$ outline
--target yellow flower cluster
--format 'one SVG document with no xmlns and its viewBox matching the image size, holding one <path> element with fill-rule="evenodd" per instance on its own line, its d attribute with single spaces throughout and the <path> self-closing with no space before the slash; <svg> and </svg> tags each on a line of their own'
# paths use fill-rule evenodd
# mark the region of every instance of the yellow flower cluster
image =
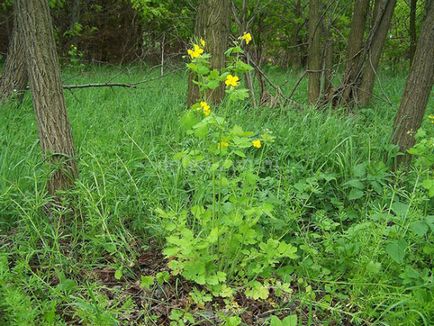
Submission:
<svg viewBox="0 0 434 326">
<path fill-rule="evenodd" d="M 194 59 L 199 57 L 204 53 L 204 49 L 200 46 L 197 44 L 193 44 L 193 49 L 188 49 L 187 52 L 191 59 Z M 201 44 L 204 48 L 205 44 L 205 42 L 202 38 L 201 40 Z"/>
<path fill-rule="evenodd" d="M 218 147 L 220 149 L 225 149 L 229 147 L 229 143 L 226 141 L 223 140 L 219 142 Z"/>
<path fill-rule="evenodd" d="M 433 125 L 434 123 L 434 115 L 429 115 L 428 118 L 431 122 Z"/>
<path fill-rule="evenodd" d="M 209 116 L 211 112 L 211 109 L 207 102 L 203 101 L 200 102 L 200 107 L 201 107 L 205 116 Z"/>
<path fill-rule="evenodd" d="M 239 78 L 238 76 L 234 76 L 230 74 L 226 77 L 225 83 L 227 87 L 237 87 L 239 83 Z"/>
<path fill-rule="evenodd" d="M 258 149 L 260 149 L 262 146 L 261 140 L 257 139 L 252 141 L 252 146 Z"/>
<path fill-rule="evenodd" d="M 243 36 L 240 37 L 240 39 L 245 41 L 247 45 L 252 41 L 252 37 L 250 33 L 248 33 L 244 32 Z"/>
</svg>

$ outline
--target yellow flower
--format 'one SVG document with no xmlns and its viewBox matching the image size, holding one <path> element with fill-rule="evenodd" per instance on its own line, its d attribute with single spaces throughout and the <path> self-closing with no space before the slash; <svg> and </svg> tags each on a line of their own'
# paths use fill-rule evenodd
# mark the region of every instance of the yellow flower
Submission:
<svg viewBox="0 0 434 326">
<path fill-rule="evenodd" d="M 218 145 L 219 149 L 225 149 L 229 147 L 229 143 L 226 141 L 220 141 Z"/>
<path fill-rule="evenodd" d="M 203 49 L 206 45 L 206 43 L 204 39 L 202 37 L 200 40 L 201 47 L 202 45 Z"/>
<path fill-rule="evenodd" d="M 248 33 L 244 32 L 243 36 L 240 37 L 240 39 L 245 41 L 247 45 L 252 41 L 252 37 L 250 33 Z"/>
<path fill-rule="evenodd" d="M 434 115 L 429 115 L 428 117 L 432 124 L 434 124 Z"/>
<path fill-rule="evenodd" d="M 204 51 L 199 45 L 195 44 L 193 45 L 193 49 L 188 49 L 187 52 L 189 56 L 193 59 L 200 57 L 203 53 Z"/>
<path fill-rule="evenodd" d="M 260 140 L 258 139 L 252 141 L 252 146 L 258 149 L 262 147 L 262 144 Z"/>
<path fill-rule="evenodd" d="M 200 107 L 201 107 L 205 116 L 209 116 L 211 112 L 210 106 L 205 101 L 201 101 L 200 103 Z"/>
<path fill-rule="evenodd" d="M 226 79 L 225 83 L 227 87 L 231 86 L 233 87 L 237 87 L 239 83 L 239 78 L 238 76 L 234 76 L 230 74 L 229 74 Z"/>
</svg>

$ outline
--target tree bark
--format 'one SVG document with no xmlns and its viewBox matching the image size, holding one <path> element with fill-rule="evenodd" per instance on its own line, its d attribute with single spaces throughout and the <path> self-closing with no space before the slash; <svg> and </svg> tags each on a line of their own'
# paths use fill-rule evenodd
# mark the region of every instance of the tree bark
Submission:
<svg viewBox="0 0 434 326">
<path fill-rule="evenodd" d="M 294 6 L 294 14 L 297 21 L 292 32 L 291 38 L 291 42 L 289 52 L 289 61 L 288 65 L 296 69 L 300 69 L 303 64 L 303 41 L 300 34 L 303 25 L 298 22 L 302 17 L 302 11 L 301 0 L 296 0 Z"/>
<path fill-rule="evenodd" d="M 80 21 L 81 5 L 81 0 L 73 0 L 72 3 L 71 7 L 70 20 L 69 28 L 72 29 L 74 28 L 74 25 Z"/>
<path fill-rule="evenodd" d="M 339 91 L 338 100 L 341 104 L 349 105 L 353 102 L 353 98 L 357 90 L 357 86 L 355 83 L 359 76 L 360 72 L 359 67 L 360 57 L 362 53 L 362 49 L 365 29 L 370 4 L 370 0 L 355 0 L 350 34 L 348 41 L 348 47 L 346 59 L 346 67 L 344 75 L 342 87 Z"/>
<path fill-rule="evenodd" d="M 0 79 L 0 102 L 7 100 L 15 91 L 18 97 L 22 97 L 28 82 L 28 78 L 25 60 L 25 48 L 22 36 L 22 31 L 18 23 L 16 5 L 14 6 L 13 30 L 9 44 L 8 51 L 4 68 L 3 73 Z"/>
<path fill-rule="evenodd" d="M 416 29 L 416 16 L 417 4 L 417 0 L 410 0 L 410 22 L 409 26 L 410 42 L 409 55 L 410 61 L 410 65 L 411 67 L 416 49 L 417 38 Z"/>
<path fill-rule="evenodd" d="M 404 93 L 394 123 L 394 130 L 392 140 L 393 144 L 398 145 L 400 150 L 404 155 L 398 157 L 397 161 L 397 165 L 406 164 L 410 163 L 411 157 L 407 152 L 415 143 L 415 134 L 421 125 L 431 91 L 434 79 L 434 6 L 431 6 L 425 19 L 417 45 L 413 63 L 407 80 Z"/>
<path fill-rule="evenodd" d="M 320 11 L 320 0 L 309 0 L 309 27 L 308 25 L 309 34 L 308 66 L 308 100 L 310 105 L 316 105 L 319 99 L 321 90 L 321 66 L 322 62 L 321 57 L 321 47 L 320 18 L 321 20 Z"/>
<path fill-rule="evenodd" d="M 53 165 L 54 171 L 48 181 L 48 190 L 50 194 L 56 196 L 58 191 L 69 188 L 73 183 L 78 173 L 74 155 L 74 149 L 70 125 L 68 120 L 60 75 L 60 69 L 56 49 L 51 17 L 47 0 L 16 0 L 18 16 L 18 22 L 22 29 L 24 42 L 26 50 L 26 61 L 33 101 L 33 105 L 36 115 L 40 142 L 45 159 Z"/>
<path fill-rule="evenodd" d="M 371 99 L 379 64 L 385 42 L 391 23 L 396 4 L 396 0 L 383 0 L 379 6 L 373 29 L 370 36 L 369 42 L 367 45 L 367 56 L 362 73 L 361 81 L 357 91 L 358 95 L 359 104 L 363 106 L 368 105 Z"/>
<path fill-rule="evenodd" d="M 429 10 L 432 3 L 432 0 L 425 0 L 425 18 L 428 14 Z"/>
<path fill-rule="evenodd" d="M 207 42 L 206 49 L 211 55 L 210 63 L 212 68 L 219 70 L 225 66 L 225 57 L 224 53 L 227 47 L 228 43 L 230 29 L 231 5 L 231 0 L 200 0 L 196 16 L 195 34 L 197 38 L 202 38 Z M 199 98 L 199 88 L 193 83 L 194 77 L 191 73 L 189 77 L 187 102 L 189 106 L 197 102 Z M 218 88 L 210 92 L 207 96 L 213 103 L 218 104 L 222 101 L 225 95 L 225 90 L 223 82 Z"/>
<path fill-rule="evenodd" d="M 324 49 L 323 80 L 323 98 L 322 102 L 326 102 L 326 100 L 332 92 L 333 88 L 333 82 L 332 84 L 333 76 L 333 64 L 334 48 L 334 44 L 331 31 L 332 25 L 332 21 L 329 21 L 325 29 L 324 35 L 325 39 Z"/>
</svg>

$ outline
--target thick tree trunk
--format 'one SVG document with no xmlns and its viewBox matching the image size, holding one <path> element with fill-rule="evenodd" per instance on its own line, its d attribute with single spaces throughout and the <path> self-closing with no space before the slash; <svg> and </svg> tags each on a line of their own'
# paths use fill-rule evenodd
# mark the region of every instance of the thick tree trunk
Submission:
<svg viewBox="0 0 434 326">
<path fill-rule="evenodd" d="M 320 21 L 321 17 L 320 12 L 320 0 L 309 0 L 309 38 L 308 61 L 308 100 L 311 105 L 316 105 L 319 99 L 321 90 L 321 66 L 322 62 L 321 55 L 321 36 Z"/>
<path fill-rule="evenodd" d="M 199 38 L 202 37 L 207 42 L 206 49 L 212 56 L 210 62 L 212 68 L 217 69 L 222 69 L 225 65 L 225 57 L 224 53 L 227 47 L 230 29 L 231 5 L 231 0 L 200 0 L 196 16 L 195 36 Z M 188 96 L 187 101 L 189 106 L 195 103 L 199 98 L 199 92 L 198 88 L 193 82 L 194 77 L 190 74 L 189 79 Z M 225 94 L 224 83 L 220 87 L 212 91 L 208 94 L 208 98 L 214 103 L 219 104 L 223 99 Z"/>
<path fill-rule="evenodd" d="M 432 3 L 432 0 L 425 0 L 425 18 L 428 14 L 429 10 Z"/>
<path fill-rule="evenodd" d="M 357 90 L 357 85 L 355 84 L 360 74 L 360 58 L 363 51 L 363 42 L 366 23 L 370 5 L 370 0 L 355 0 L 350 35 L 349 35 L 346 67 L 343 80 L 343 83 L 338 95 L 338 101 L 342 104 L 349 105 L 353 102 L 353 98 Z"/>
<path fill-rule="evenodd" d="M 22 96 L 26 87 L 28 82 L 28 78 L 25 60 L 25 48 L 22 36 L 22 32 L 17 20 L 17 13 L 16 6 L 14 6 L 14 24 L 9 46 L 3 73 L 0 79 L 0 102 L 8 99 L 15 91 L 17 96 Z"/>
<path fill-rule="evenodd" d="M 425 19 L 417 45 L 415 54 L 399 109 L 394 122 L 394 130 L 392 142 L 399 146 L 400 151 L 405 155 L 398 157 L 397 165 L 410 162 L 411 156 L 407 154 L 407 150 L 414 146 L 415 142 L 414 136 L 421 125 L 431 91 L 434 79 L 434 6 L 431 6 Z"/>
<path fill-rule="evenodd" d="M 416 27 L 416 16 L 417 4 L 417 0 L 410 0 L 410 22 L 409 26 L 410 42 L 409 54 L 410 62 L 410 67 L 412 63 L 416 49 L 417 40 Z"/>
<path fill-rule="evenodd" d="M 380 60 L 387 34 L 388 33 L 396 4 L 396 0 L 383 0 L 379 6 L 373 29 L 370 36 L 369 44 L 367 44 L 367 56 L 362 73 L 361 81 L 357 91 L 359 103 L 361 105 L 368 105 L 371 99 Z"/>
<path fill-rule="evenodd" d="M 47 0 L 16 0 L 18 16 L 18 22 L 22 27 L 24 43 L 26 50 L 26 60 L 37 123 L 42 150 L 46 159 L 51 163 L 55 169 L 48 182 L 48 190 L 50 194 L 56 195 L 57 191 L 66 189 L 72 185 L 78 172 L 74 156 L 74 149 L 70 125 L 68 120 L 60 75 L 60 70 L 49 8 Z"/>
</svg>

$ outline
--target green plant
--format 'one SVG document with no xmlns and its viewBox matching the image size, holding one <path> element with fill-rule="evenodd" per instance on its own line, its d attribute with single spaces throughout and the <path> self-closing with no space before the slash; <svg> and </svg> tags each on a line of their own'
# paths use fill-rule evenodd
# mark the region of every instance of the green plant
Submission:
<svg viewBox="0 0 434 326">
<path fill-rule="evenodd" d="M 216 296 L 231 296 L 234 292 L 229 286 L 235 283 L 247 287 L 246 295 L 256 299 L 266 299 L 268 295 L 268 288 L 259 282 L 258 277 L 272 277 L 274 267 L 288 259 L 295 259 L 297 249 L 274 235 L 269 234 L 264 226 L 266 219 L 273 218 L 273 204 L 259 187 L 262 181 L 260 173 L 267 146 L 273 142 L 274 138 L 268 130 L 258 133 L 246 131 L 239 125 L 232 126 L 225 118 L 218 115 L 208 104 L 207 95 L 209 91 L 218 87 L 223 80 L 226 85 L 227 98 L 225 102 L 225 106 L 234 107 L 248 96 L 247 90 L 239 87 L 239 75 L 250 70 L 250 66 L 242 62 L 240 56 L 244 52 L 239 43 L 226 51 L 228 65 L 222 72 L 209 68 L 209 54 L 204 53 L 205 40 L 201 40 L 200 44 L 196 44 L 188 52 L 192 60 L 187 66 L 190 70 L 198 75 L 198 84 L 202 98 L 180 119 L 189 137 L 186 148 L 174 156 L 180 161 L 184 171 L 186 185 L 192 190 L 189 208 L 175 212 L 158 210 L 168 235 L 164 253 L 170 260 L 169 266 L 175 275 L 179 274 L 188 280 L 207 287 Z"/>
<path fill-rule="evenodd" d="M 430 133 L 422 128 L 417 131 L 416 138 L 417 142 L 415 146 L 408 151 L 412 155 L 415 157 L 415 165 L 424 172 L 423 179 L 421 184 L 427 191 L 430 198 L 434 197 L 434 175 L 433 171 L 434 165 L 434 134 Z M 431 126 L 430 131 L 434 128 L 434 115 L 430 115 L 428 120 Z"/>
</svg>

